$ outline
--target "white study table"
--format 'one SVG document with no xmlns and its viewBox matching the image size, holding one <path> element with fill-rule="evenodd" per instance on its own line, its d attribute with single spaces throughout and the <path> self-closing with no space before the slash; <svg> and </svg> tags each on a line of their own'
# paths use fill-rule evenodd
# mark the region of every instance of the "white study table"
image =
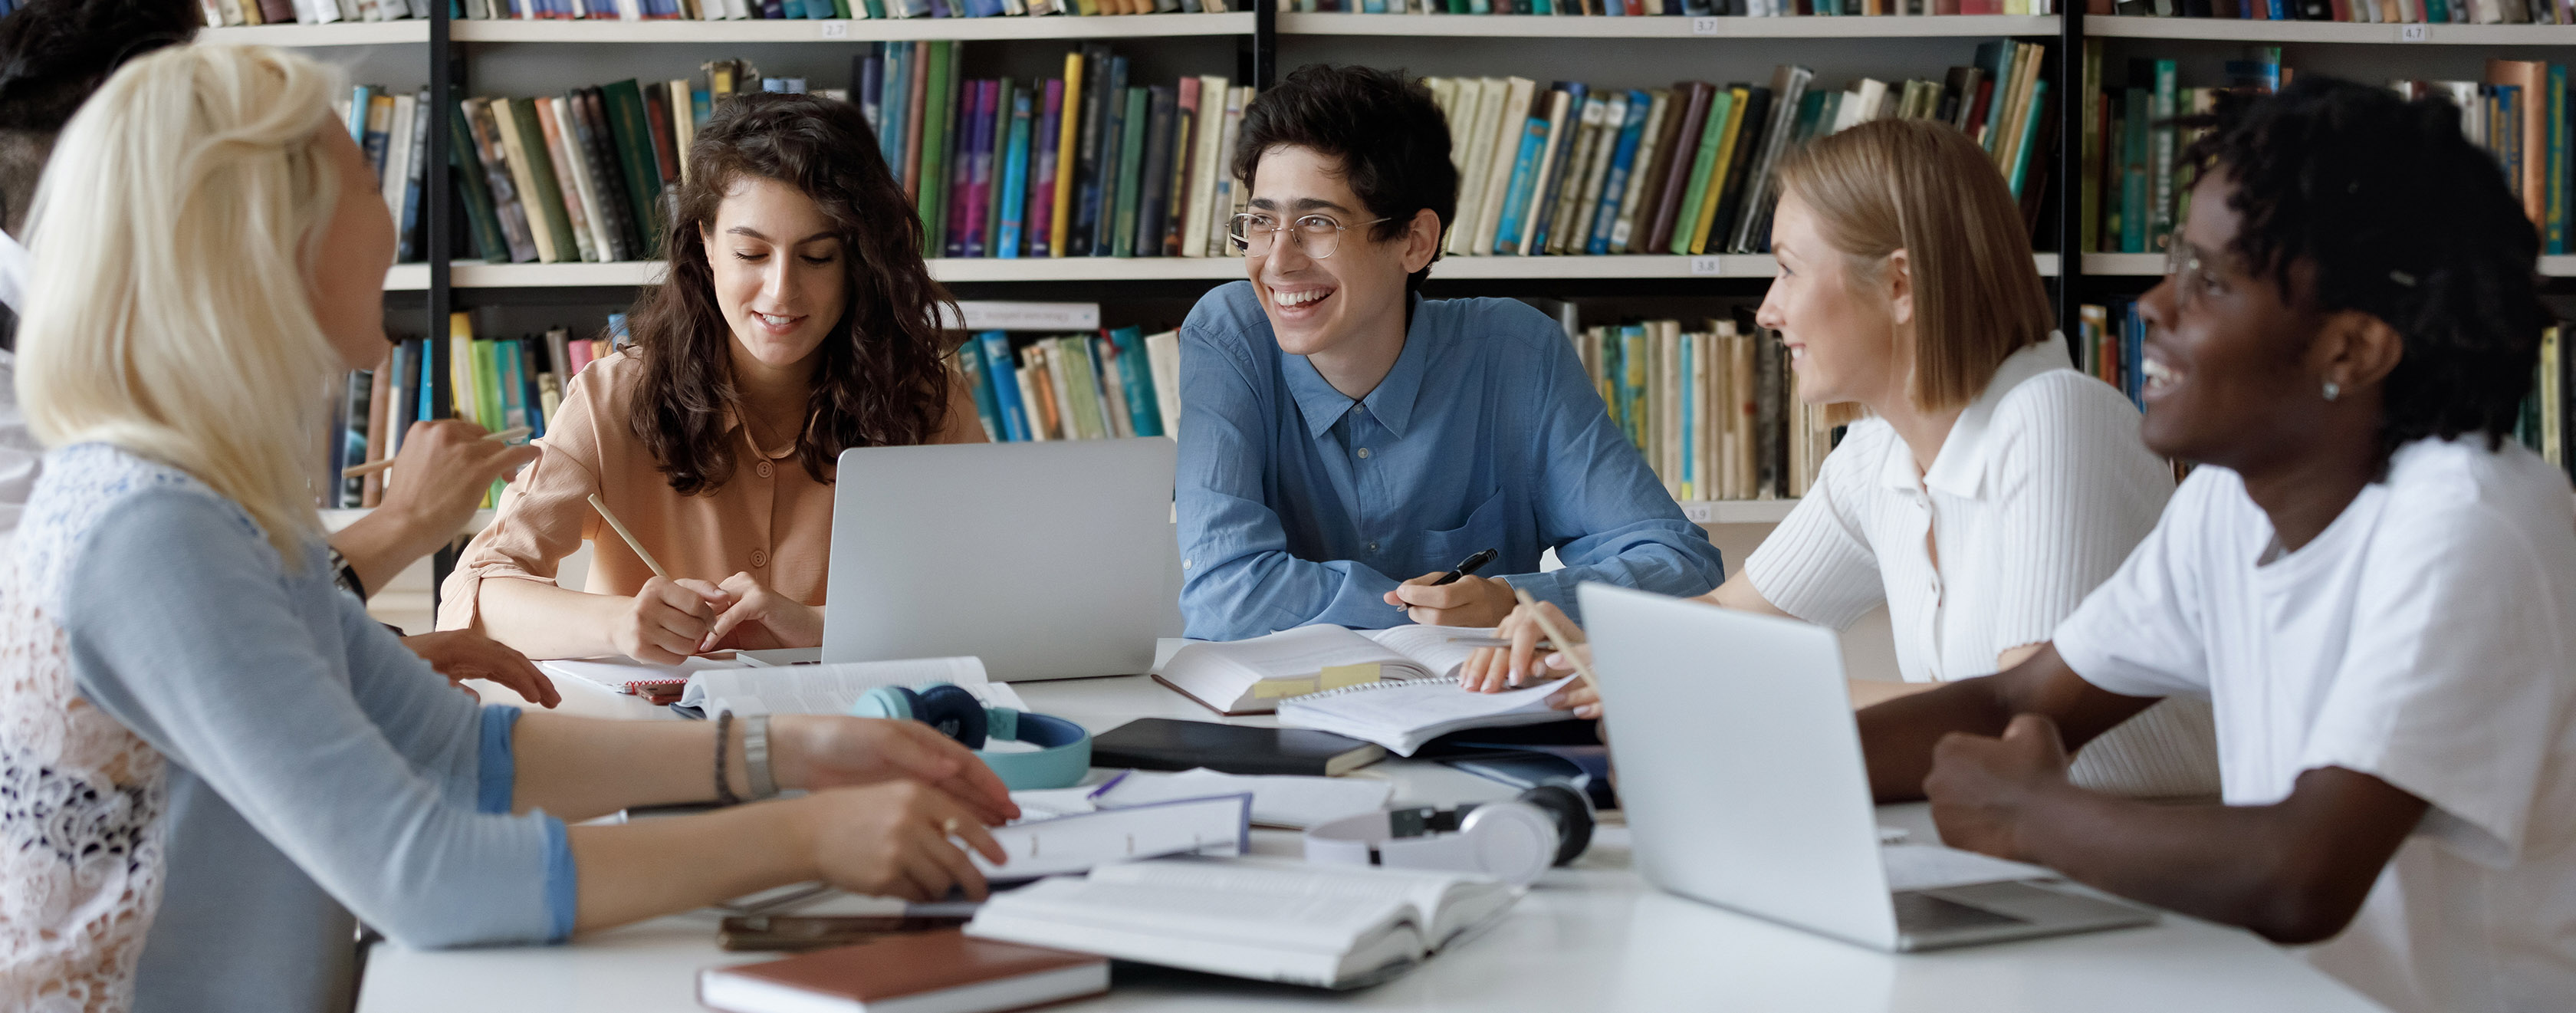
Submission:
<svg viewBox="0 0 2576 1013">
<path fill-rule="evenodd" d="M 1608 825 L 1574 866 L 1552 871 L 1497 925 L 1386 985 L 1338 993 L 1121 964 L 1108 996 L 1056 1008 L 1068 1011 L 1231 1011 L 1345 1008 L 1490 1013 L 1585 1010 L 1900 1011 L 1988 1013 L 2023 1011 L 2367 1011 L 2379 1008 L 2288 953 L 2242 931 L 2169 914 L 2153 927 L 1911 955 L 1881 953 L 1658 892 L 1631 871 L 1626 827 Z M 715 947 L 716 913 L 702 912 L 658 919 L 554 947 L 426 951 L 378 943 L 367 960 L 358 1013 L 426 1013 L 464 1010 L 648 1013 L 697 1010 L 693 979 L 699 967 L 773 959 L 777 954 L 727 953 Z M 1210 720 L 1209 712 L 1143 677 L 1014 684 L 1033 709 L 1074 718 L 1099 733 L 1138 715 Z M 1450 804 L 1509 796 L 1510 788 L 1428 762 L 1388 760 L 1352 775 L 1393 779 L 1399 802 Z M 649 718 L 669 712 L 585 686 L 564 685 L 566 712 Z M 1880 820 L 1928 841 L 1935 837 L 1923 805 L 1882 806 Z M 1288 832 L 1256 831 L 1255 851 L 1295 854 L 1296 836 Z"/>
</svg>

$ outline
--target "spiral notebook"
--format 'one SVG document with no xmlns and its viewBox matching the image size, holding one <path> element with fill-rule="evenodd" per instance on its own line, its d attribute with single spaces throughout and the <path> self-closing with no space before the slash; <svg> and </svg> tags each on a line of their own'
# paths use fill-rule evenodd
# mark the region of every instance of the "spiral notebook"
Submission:
<svg viewBox="0 0 2576 1013">
<path fill-rule="evenodd" d="M 1458 730 L 1544 723 L 1570 719 L 1570 713 L 1548 706 L 1547 699 L 1566 684 L 1561 680 L 1489 695 L 1460 688 L 1453 676 L 1360 684 L 1282 700 L 1276 715 L 1283 726 L 1321 730 L 1378 744 L 1397 754 L 1409 757 L 1432 739 Z"/>
</svg>

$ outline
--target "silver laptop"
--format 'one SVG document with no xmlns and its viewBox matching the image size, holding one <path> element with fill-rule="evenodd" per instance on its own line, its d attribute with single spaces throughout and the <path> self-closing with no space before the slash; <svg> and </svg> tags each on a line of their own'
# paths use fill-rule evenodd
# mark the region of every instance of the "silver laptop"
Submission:
<svg viewBox="0 0 2576 1013">
<path fill-rule="evenodd" d="M 976 655 L 994 680 L 1025 680 L 1146 673 L 1152 664 L 1158 636 L 1180 636 L 1178 553 L 1172 521 L 1176 443 L 1163 437 L 1112 440 L 846 449 L 838 460 L 822 661 L 837 662 Z"/>
<path fill-rule="evenodd" d="M 1663 890 L 1859 944 L 1890 951 L 1910 951 L 2150 924 L 2154 913 L 2068 884 L 2048 870 L 1932 845 L 1882 845 L 1835 633 L 1822 627 L 1598 584 L 1584 584 L 1578 596 L 1592 638 L 1622 799 L 1642 876 Z"/>
</svg>

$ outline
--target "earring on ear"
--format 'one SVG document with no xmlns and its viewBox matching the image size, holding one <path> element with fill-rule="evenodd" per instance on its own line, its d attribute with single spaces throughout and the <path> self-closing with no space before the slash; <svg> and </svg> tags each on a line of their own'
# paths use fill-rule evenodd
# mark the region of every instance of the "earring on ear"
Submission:
<svg viewBox="0 0 2576 1013">
<path fill-rule="evenodd" d="M 2332 380 L 2324 381 L 2322 392 L 2324 399 L 2328 402 L 2333 402 L 2338 399 L 2340 392 L 2340 386 Z"/>
</svg>

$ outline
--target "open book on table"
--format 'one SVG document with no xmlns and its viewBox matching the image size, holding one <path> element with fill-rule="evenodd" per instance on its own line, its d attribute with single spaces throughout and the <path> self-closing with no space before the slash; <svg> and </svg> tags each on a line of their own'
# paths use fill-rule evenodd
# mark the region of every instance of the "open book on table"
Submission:
<svg viewBox="0 0 2576 1013">
<path fill-rule="evenodd" d="M 1362 631 L 1321 623 L 1239 641 L 1188 643 L 1172 655 L 1155 677 L 1163 683 L 1221 714 L 1236 715 L 1273 712 L 1283 699 L 1367 683 L 1454 679 L 1472 652 L 1492 635 L 1492 629 L 1417 625 Z"/>
<path fill-rule="evenodd" d="M 1398 755 L 1409 757 L 1434 738 L 1466 729 L 1536 724 L 1572 719 L 1569 712 L 1550 707 L 1547 699 L 1568 684 L 1564 679 L 1497 693 L 1478 693 L 1460 687 L 1453 678 L 1432 681 L 1388 682 L 1351 686 L 1283 701 L 1277 713 L 1282 726 L 1320 730 L 1377 744 Z"/>
<path fill-rule="evenodd" d="M 1359 987 L 1392 978 L 1497 919 L 1519 898 L 1518 889 L 1485 877 L 1380 868 L 1316 866 L 1277 859 L 1171 859 L 1102 866 L 1083 878 L 1049 879 L 989 900 L 965 930 L 970 935 L 1247 978 L 1333 988 Z"/>
</svg>

